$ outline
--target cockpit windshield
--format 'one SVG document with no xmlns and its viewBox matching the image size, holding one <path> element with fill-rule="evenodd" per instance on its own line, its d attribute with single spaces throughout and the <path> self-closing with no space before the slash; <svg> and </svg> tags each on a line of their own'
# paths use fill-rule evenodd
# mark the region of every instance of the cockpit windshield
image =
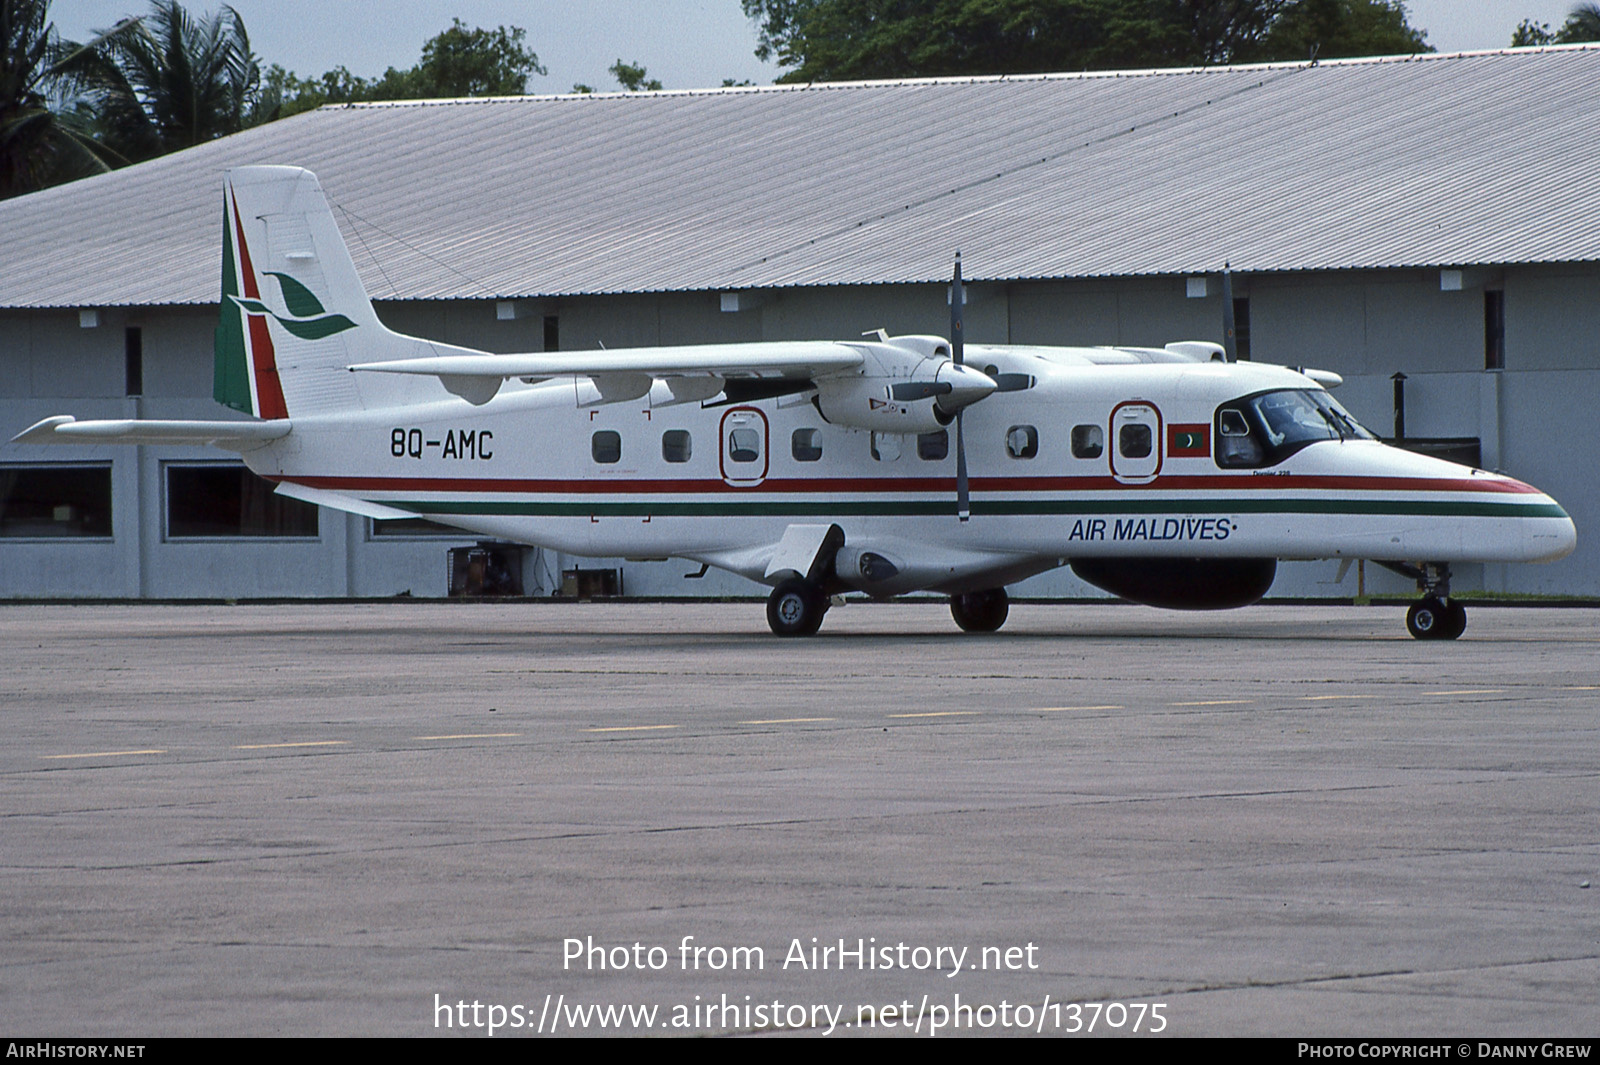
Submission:
<svg viewBox="0 0 1600 1065">
<path fill-rule="evenodd" d="M 1287 389 L 1267 392 L 1231 401 L 1220 406 L 1216 413 L 1217 464 L 1229 468 L 1257 468 L 1275 465 L 1310 443 L 1330 440 L 1377 439 L 1324 391 L 1313 389 Z"/>
</svg>

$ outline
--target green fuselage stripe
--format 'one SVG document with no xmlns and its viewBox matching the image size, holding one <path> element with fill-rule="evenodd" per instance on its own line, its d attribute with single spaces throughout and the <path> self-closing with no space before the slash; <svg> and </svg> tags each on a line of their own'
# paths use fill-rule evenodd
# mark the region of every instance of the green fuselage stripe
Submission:
<svg viewBox="0 0 1600 1065">
<path fill-rule="evenodd" d="M 957 513 L 954 497 L 947 500 L 781 500 L 759 501 L 723 500 L 696 502 L 662 500 L 526 502 L 496 501 L 380 500 L 382 504 L 423 514 L 470 516 L 601 517 L 900 517 L 945 516 Z M 1482 502 L 1302 499 L 1296 500 L 1233 499 L 983 500 L 971 500 L 971 514 L 1002 516 L 1076 516 L 1126 514 L 1336 514 L 1362 516 L 1515 517 L 1568 517 L 1560 505 Z"/>
</svg>

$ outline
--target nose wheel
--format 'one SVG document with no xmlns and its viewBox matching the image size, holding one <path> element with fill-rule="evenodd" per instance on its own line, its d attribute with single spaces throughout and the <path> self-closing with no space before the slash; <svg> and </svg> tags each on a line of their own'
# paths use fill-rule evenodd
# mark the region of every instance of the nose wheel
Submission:
<svg viewBox="0 0 1600 1065">
<path fill-rule="evenodd" d="M 1466 625 L 1466 611 L 1464 605 L 1457 601 L 1430 596 L 1415 603 L 1408 610 L 1406 620 L 1407 629 L 1414 638 L 1422 640 L 1454 640 L 1464 633 Z"/>
</svg>

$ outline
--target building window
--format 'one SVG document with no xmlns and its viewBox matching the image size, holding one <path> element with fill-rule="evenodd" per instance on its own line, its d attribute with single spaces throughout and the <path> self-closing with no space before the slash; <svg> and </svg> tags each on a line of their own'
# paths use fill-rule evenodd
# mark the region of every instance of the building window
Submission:
<svg viewBox="0 0 1600 1065">
<path fill-rule="evenodd" d="M 614 464 L 620 461 L 621 453 L 621 441 L 619 432 L 608 430 L 594 432 L 591 442 L 591 452 L 594 462 L 602 464 Z"/>
<path fill-rule="evenodd" d="M 49 464 L 40 466 L 0 466 L 0 538 L 109 538 L 112 534 L 111 508 L 112 500 L 110 464 L 92 465 Z"/>
<path fill-rule="evenodd" d="M 240 465 L 207 464 L 203 465 L 167 464 L 166 468 L 166 531 L 168 539 L 256 537 L 267 538 L 315 538 L 318 534 L 318 507 L 274 492 L 274 486 Z"/>
<path fill-rule="evenodd" d="M 949 448 L 949 438 L 947 429 L 929 433 L 919 434 L 917 438 L 917 451 L 920 459 L 928 461 L 942 461 L 948 456 Z"/>
<path fill-rule="evenodd" d="M 819 461 L 822 456 L 822 448 L 820 438 L 820 430 L 815 428 L 803 428 L 794 430 L 791 440 L 793 458 L 797 461 L 804 462 L 812 462 Z"/>
<path fill-rule="evenodd" d="M 143 396 L 142 354 L 142 329 L 138 327 L 127 327 L 125 331 L 125 396 Z"/>
<path fill-rule="evenodd" d="M 552 352 L 559 350 L 559 320 L 557 315 L 546 315 L 543 319 L 543 351 Z"/>
<path fill-rule="evenodd" d="M 1087 424 L 1074 426 L 1071 432 L 1071 449 L 1074 457 L 1082 459 L 1093 459 L 1101 457 L 1103 453 L 1103 431 L 1099 425 Z"/>
<path fill-rule="evenodd" d="M 692 441 L 690 432 L 685 430 L 667 430 L 662 437 L 662 455 L 664 460 L 669 463 L 679 464 L 689 462 L 692 454 Z"/>
<path fill-rule="evenodd" d="M 1007 452 L 1010 457 L 1018 459 L 1031 459 L 1037 455 L 1038 447 L 1038 433 L 1036 428 L 1030 425 L 1011 426 L 1007 431 L 1005 439 Z"/>
<path fill-rule="evenodd" d="M 1484 295 L 1485 315 L 1485 369 L 1498 370 L 1504 369 L 1505 319 L 1504 290 L 1486 290 Z"/>
</svg>

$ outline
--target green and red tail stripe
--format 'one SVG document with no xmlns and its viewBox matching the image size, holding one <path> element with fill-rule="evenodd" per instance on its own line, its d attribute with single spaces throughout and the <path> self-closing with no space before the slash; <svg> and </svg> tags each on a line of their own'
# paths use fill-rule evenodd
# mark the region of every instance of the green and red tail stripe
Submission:
<svg viewBox="0 0 1600 1065">
<path fill-rule="evenodd" d="M 236 202 L 230 189 L 225 195 L 222 289 L 219 325 L 216 329 L 214 395 L 219 402 L 266 420 L 289 417 L 276 362 L 276 355 L 265 314 L 248 312 L 240 303 L 241 297 L 260 305 L 261 295 Z"/>
</svg>

